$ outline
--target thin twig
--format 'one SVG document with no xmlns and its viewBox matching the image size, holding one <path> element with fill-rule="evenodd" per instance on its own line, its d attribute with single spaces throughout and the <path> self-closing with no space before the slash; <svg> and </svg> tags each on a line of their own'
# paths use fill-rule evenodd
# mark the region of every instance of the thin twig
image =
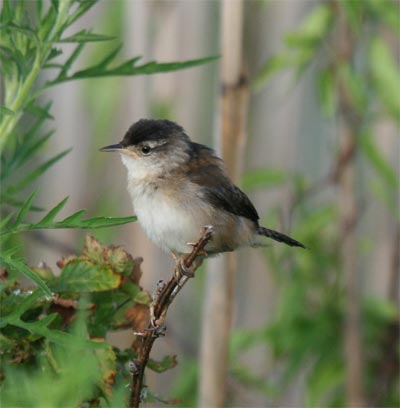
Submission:
<svg viewBox="0 0 400 408">
<path fill-rule="evenodd" d="M 214 228 L 211 226 L 205 226 L 197 243 L 193 245 L 193 249 L 191 253 L 184 256 L 176 266 L 173 275 L 167 284 L 160 281 L 155 292 L 151 306 L 151 318 L 150 323 L 143 333 L 136 333 L 142 337 L 142 341 L 136 359 L 132 361 L 130 367 L 132 375 L 131 392 L 129 404 L 129 408 L 138 408 L 142 398 L 142 394 L 144 373 L 154 341 L 159 337 L 164 335 L 165 331 L 164 322 L 168 308 L 176 296 L 189 279 L 194 276 L 195 270 L 200 266 L 200 262 L 195 262 L 199 256 L 204 255 L 204 248 L 214 235 Z"/>
</svg>

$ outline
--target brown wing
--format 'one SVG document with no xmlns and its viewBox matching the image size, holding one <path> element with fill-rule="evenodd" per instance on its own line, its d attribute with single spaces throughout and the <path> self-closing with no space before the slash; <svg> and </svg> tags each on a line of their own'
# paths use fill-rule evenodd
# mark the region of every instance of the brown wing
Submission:
<svg viewBox="0 0 400 408">
<path fill-rule="evenodd" d="M 203 145 L 195 143 L 191 143 L 191 159 L 188 168 L 188 174 L 191 181 L 201 186 L 206 198 L 216 207 L 236 215 L 245 217 L 253 221 L 258 225 L 259 216 L 255 208 L 246 194 L 235 185 L 233 183 L 225 173 L 223 167 L 222 160 L 215 156 L 214 151 Z"/>
</svg>

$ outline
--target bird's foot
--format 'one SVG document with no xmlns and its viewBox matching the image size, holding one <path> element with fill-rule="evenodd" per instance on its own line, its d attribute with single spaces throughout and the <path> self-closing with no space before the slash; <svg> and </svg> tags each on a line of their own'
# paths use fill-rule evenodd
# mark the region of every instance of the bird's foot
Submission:
<svg viewBox="0 0 400 408">
<path fill-rule="evenodd" d="M 194 276 L 194 269 L 191 267 L 187 267 L 184 262 L 184 261 L 183 257 L 179 262 L 179 268 L 176 269 L 179 269 L 180 273 L 188 278 L 193 278 Z"/>
<path fill-rule="evenodd" d="M 207 252 L 203 249 L 202 249 L 197 252 L 198 257 L 199 256 L 208 256 Z M 197 242 L 193 243 L 194 242 L 188 242 L 187 245 L 193 247 L 194 251 L 198 246 L 198 243 Z"/>
<path fill-rule="evenodd" d="M 158 321 L 151 321 L 151 325 L 154 327 L 149 327 L 145 329 L 146 332 L 150 332 L 152 337 L 160 337 L 165 336 L 166 331 L 166 327 L 164 324 L 160 324 L 158 323 L 160 319 L 156 320 Z"/>
</svg>

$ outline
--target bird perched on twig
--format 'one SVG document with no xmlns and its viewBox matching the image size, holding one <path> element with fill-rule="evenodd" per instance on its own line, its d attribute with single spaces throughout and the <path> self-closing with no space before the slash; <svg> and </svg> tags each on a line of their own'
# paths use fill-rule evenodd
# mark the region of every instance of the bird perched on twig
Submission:
<svg viewBox="0 0 400 408">
<path fill-rule="evenodd" d="M 142 119 L 131 126 L 120 143 L 107 146 L 99 150 L 106 152 L 116 151 L 120 153 L 122 161 L 127 168 L 128 188 L 136 215 L 148 237 L 164 250 L 169 251 L 176 255 L 184 254 L 190 252 L 188 245 L 196 241 L 203 226 L 212 225 L 215 230 L 215 235 L 205 248 L 207 253 L 211 255 L 234 250 L 240 247 L 249 246 L 253 247 L 265 245 L 265 237 L 293 246 L 305 248 L 303 244 L 292 238 L 279 232 L 260 226 L 258 213 L 249 198 L 230 179 L 224 170 L 222 160 L 218 158 L 213 150 L 201 144 L 192 142 L 180 125 L 167 120 Z"/>
</svg>

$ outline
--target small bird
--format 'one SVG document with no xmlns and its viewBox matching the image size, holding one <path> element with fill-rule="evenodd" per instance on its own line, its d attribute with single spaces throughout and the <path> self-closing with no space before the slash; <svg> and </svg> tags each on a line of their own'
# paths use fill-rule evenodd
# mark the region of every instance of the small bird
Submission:
<svg viewBox="0 0 400 408">
<path fill-rule="evenodd" d="M 231 181 L 224 169 L 222 160 L 218 158 L 213 150 L 201 144 L 192 142 L 182 127 L 172 121 L 164 120 L 141 119 L 131 126 L 120 143 L 107 146 L 99 149 L 104 152 L 119 152 L 123 163 L 127 169 L 128 189 L 136 216 L 149 238 L 162 249 L 177 256 L 190 252 L 190 244 L 198 240 L 201 229 L 206 225 L 212 225 L 215 230 L 215 235 L 205 248 L 208 255 L 232 251 L 238 248 L 247 246 L 254 247 L 265 245 L 265 237 L 293 246 L 305 248 L 303 244 L 286 235 L 259 225 L 259 216 L 254 206 L 246 194 Z"/>
</svg>

